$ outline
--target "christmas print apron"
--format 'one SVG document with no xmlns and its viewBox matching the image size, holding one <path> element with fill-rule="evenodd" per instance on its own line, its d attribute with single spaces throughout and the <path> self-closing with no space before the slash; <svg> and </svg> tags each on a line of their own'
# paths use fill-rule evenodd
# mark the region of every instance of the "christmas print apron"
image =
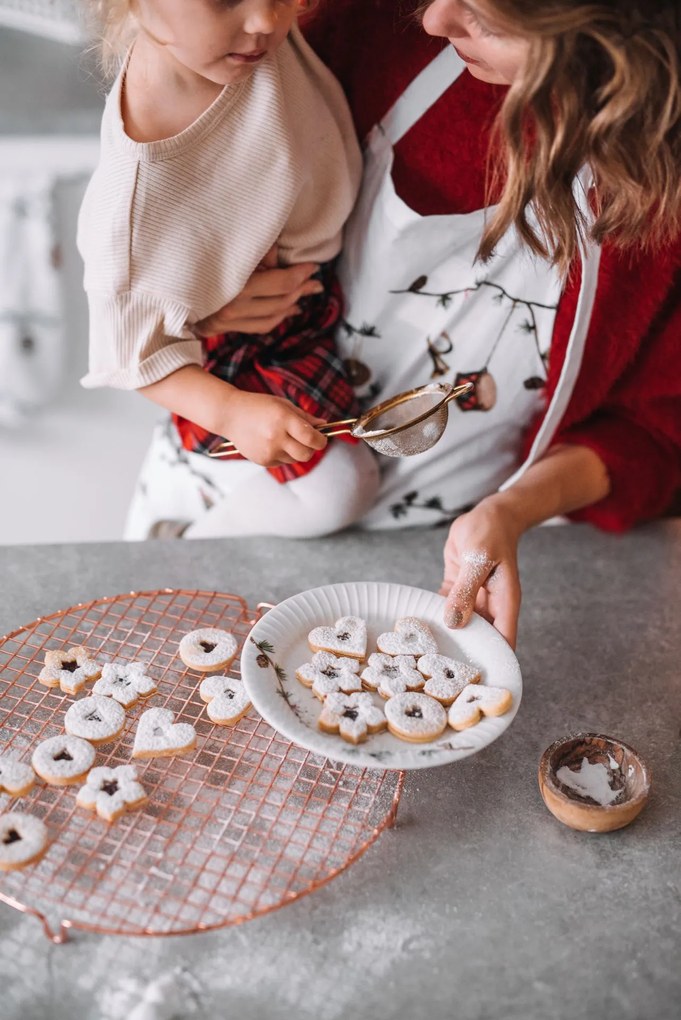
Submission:
<svg viewBox="0 0 681 1020">
<path fill-rule="evenodd" d="M 474 261 L 489 208 L 459 215 L 419 216 L 398 197 L 391 176 L 394 146 L 466 68 L 450 46 L 419 74 L 367 139 L 362 191 L 347 230 L 339 271 L 345 299 L 344 322 L 338 339 L 350 376 L 365 407 L 431 381 L 474 382 L 474 392 L 449 405 L 449 423 L 441 440 L 427 452 L 406 458 L 381 458 L 382 481 L 378 501 L 361 523 L 364 528 L 384 528 L 441 523 L 514 479 L 545 451 L 567 405 L 578 372 L 596 290 L 600 250 L 594 245 L 583 251 L 582 285 L 561 379 L 527 461 L 519 469 L 519 451 L 525 429 L 542 408 L 547 359 L 561 287 L 559 274 L 546 262 L 529 253 L 512 230 L 502 239 L 493 258 L 486 265 Z M 581 210 L 588 214 L 585 179 L 574 183 Z"/>
</svg>

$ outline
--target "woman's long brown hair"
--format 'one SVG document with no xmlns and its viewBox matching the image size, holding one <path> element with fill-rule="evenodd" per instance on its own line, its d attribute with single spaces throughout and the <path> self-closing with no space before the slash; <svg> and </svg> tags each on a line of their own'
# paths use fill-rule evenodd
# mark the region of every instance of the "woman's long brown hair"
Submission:
<svg viewBox="0 0 681 1020">
<path fill-rule="evenodd" d="M 493 149 L 500 154 L 492 165 L 489 199 L 498 203 L 483 233 L 478 255 L 489 259 L 503 234 L 514 225 L 528 247 L 567 273 L 578 252 L 580 241 L 588 236 L 597 242 L 609 241 L 622 248 L 651 248 L 667 243 L 681 231 L 681 3 L 677 0 L 612 0 L 587 4 L 573 0 L 484 0 L 484 11 L 496 28 L 529 39 L 529 56 L 522 74 L 511 84 L 497 121 Z M 590 200 L 595 219 L 588 225 L 574 196 L 574 180 L 582 167 L 592 173 L 594 185 Z"/>
</svg>

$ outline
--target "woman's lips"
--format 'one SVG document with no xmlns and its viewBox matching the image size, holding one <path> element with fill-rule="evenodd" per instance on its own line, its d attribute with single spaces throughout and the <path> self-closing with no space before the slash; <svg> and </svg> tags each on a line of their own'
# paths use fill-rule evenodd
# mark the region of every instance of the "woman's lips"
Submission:
<svg viewBox="0 0 681 1020">
<path fill-rule="evenodd" d="M 474 65 L 479 66 L 483 66 L 481 61 L 476 60 L 468 56 L 462 52 L 455 46 L 453 46 L 454 50 L 458 55 L 465 63 Z"/>
</svg>

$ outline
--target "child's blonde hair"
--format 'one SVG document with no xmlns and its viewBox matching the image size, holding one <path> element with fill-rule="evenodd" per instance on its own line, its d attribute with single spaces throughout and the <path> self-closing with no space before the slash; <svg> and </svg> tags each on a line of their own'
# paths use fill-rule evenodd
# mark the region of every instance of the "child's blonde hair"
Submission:
<svg viewBox="0 0 681 1020">
<path fill-rule="evenodd" d="M 88 12 L 92 24 L 94 37 L 99 40 L 100 62 L 107 78 L 115 75 L 128 48 L 136 34 L 135 20 L 133 12 L 134 0 L 86 0 Z M 302 15 L 311 12 L 318 4 L 320 0 L 296 0 Z"/>
</svg>

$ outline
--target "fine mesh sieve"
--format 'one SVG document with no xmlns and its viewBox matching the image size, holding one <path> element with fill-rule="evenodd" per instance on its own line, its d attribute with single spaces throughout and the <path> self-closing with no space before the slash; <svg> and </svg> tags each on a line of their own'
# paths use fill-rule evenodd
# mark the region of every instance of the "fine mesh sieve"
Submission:
<svg viewBox="0 0 681 1020">
<path fill-rule="evenodd" d="M 447 424 L 449 402 L 472 389 L 474 385 L 470 382 L 457 386 L 446 383 L 432 383 L 397 395 L 368 410 L 358 417 L 324 424 L 317 427 L 320 432 L 328 437 L 349 434 L 364 441 L 379 453 L 394 457 L 409 456 L 421 453 L 431 448 L 441 437 Z M 219 458 L 232 456 L 239 452 L 231 442 L 225 441 L 209 452 L 209 456 Z"/>
</svg>

